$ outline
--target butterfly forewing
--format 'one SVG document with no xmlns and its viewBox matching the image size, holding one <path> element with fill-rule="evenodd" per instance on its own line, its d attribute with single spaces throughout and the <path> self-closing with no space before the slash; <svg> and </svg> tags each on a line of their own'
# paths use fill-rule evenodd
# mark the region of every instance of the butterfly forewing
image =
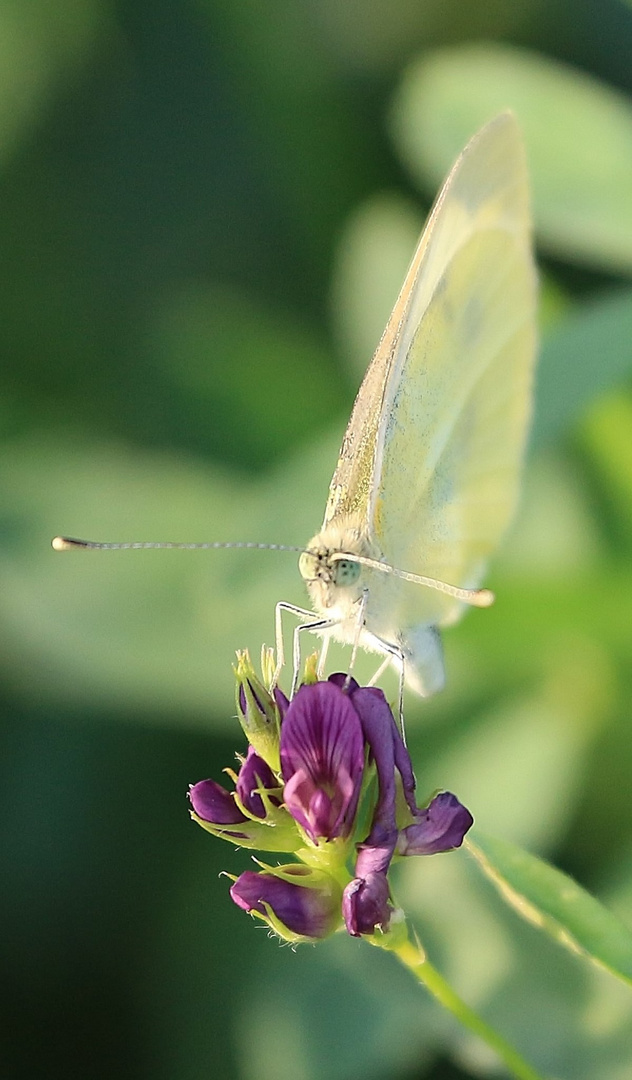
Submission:
<svg viewBox="0 0 632 1080">
<path fill-rule="evenodd" d="M 531 385 L 535 343 L 536 284 L 530 244 L 526 164 L 517 126 L 509 114 L 488 125 L 467 148 L 447 182 L 430 225 L 431 232 L 399 337 L 397 354 L 391 366 L 376 454 L 370 527 L 387 560 L 410 571 L 468 587 L 479 586 L 487 560 L 509 522 L 516 503 L 531 402 Z M 461 605 L 440 593 L 406 589 L 403 609 L 392 613 L 398 626 L 423 622 L 442 624 L 455 618 Z"/>
<path fill-rule="evenodd" d="M 526 161 L 518 127 L 512 114 L 502 114 L 481 130 L 463 151 L 439 195 L 384 334 L 358 394 L 332 481 L 324 524 L 331 527 L 351 512 L 377 555 L 399 569 L 466 587 L 476 587 L 515 507 L 531 405 L 531 384 L 535 345 L 536 282 L 531 249 Z M 423 628 L 444 625 L 457 618 L 462 604 L 453 598 L 376 571 L 365 571 L 364 625 L 371 635 L 403 646 L 413 668 L 430 641 Z M 434 645 L 432 665 L 438 684 L 439 652 Z"/>
</svg>

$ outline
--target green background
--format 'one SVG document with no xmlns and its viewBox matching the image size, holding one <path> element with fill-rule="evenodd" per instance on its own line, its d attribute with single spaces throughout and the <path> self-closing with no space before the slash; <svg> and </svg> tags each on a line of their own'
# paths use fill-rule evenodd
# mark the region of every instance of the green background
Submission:
<svg viewBox="0 0 632 1080">
<path fill-rule="evenodd" d="M 520 515 L 489 576 L 498 602 L 445 635 L 449 689 L 433 702 L 408 704 L 409 739 L 422 798 L 441 786 L 456 791 L 484 829 L 552 859 L 632 924 L 632 89 L 632 6 L 617 0 L 389 0 L 180 0 L 0 1 L 0 228 L 1 274 L 0 663 L 2 671 L 3 1075 L 171 1080 L 457 1079 L 494 1074 L 487 1054 L 443 1017 L 391 958 L 341 936 L 317 948 L 281 949 L 230 902 L 221 872 L 247 869 L 249 855 L 213 840 L 188 821 L 186 785 L 232 764 L 244 741 L 234 719 L 230 665 L 236 648 L 271 643 L 274 601 L 305 602 L 293 555 L 268 552 L 53 554 L 54 533 L 109 539 L 240 540 L 303 544 L 318 527 L 344 423 L 437 186 L 469 134 L 503 107 L 513 106 L 526 134 L 542 277 L 542 354 L 532 448 Z M 626 1080 L 632 1073 L 632 999 L 628 990 L 517 921 L 463 852 L 405 864 L 397 891 L 435 961 L 462 993 L 544 1073 L 565 1080 Z"/>
</svg>

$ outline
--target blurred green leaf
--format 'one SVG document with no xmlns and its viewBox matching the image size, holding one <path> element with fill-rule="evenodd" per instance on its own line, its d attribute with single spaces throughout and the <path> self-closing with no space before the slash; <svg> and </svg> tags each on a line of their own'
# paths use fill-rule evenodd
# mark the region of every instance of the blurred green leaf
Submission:
<svg viewBox="0 0 632 1080">
<path fill-rule="evenodd" d="M 304 253 L 310 253 L 304 267 L 312 276 L 317 269 L 324 277 L 329 267 L 329 248 L 338 221 L 357 197 L 370 189 L 370 178 L 380 174 L 380 164 L 371 153 L 374 135 L 370 124 L 343 89 L 341 74 L 334 63 L 330 43 L 315 31 L 315 13 L 311 5 L 297 4 L 291 0 L 279 0 L 263 15 L 259 0 L 242 0 L 237 5 L 229 0 L 197 0 L 197 6 L 209 15 L 209 58 L 212 64 L 218 39 L 226 50 L 230 74 L 231 110 L 237 101 L 245 106 L 249 117 L 249 143 L 264 172 L 264 186 L 269 184 L 280 198 L 278 233 L 272 244 L 276 259 L 283 250 L 284 233 L 290 221 Z"/>
<path fill-rule="evenodd" d="M 496 38 L 518 34 L 540 15 L 542 0 L 522 0 L 518 3 L 508 3 L 504 0 L 486 0 L 482 3 L 464 5 L 461 0 L 392 0 L 387 4 L 380 0 L 322 0 L 311 10 L 329 35 L 331 49 L 340 54 L 346 65 L 368 72 L 396 69 L 413 50 L 448 41 L 485 37 Z"/>
<path fill-rule="evenodd" d="M 341 934 L 313 949 L 279 950 L 269 941 L 259 969 L 251 973 L 256 984 L 264 980 L 267 991 L 244 999 L 238 1020 L 245 1080 L 374 1080 L 386 1076 L 417 1075 L 420 1069 L 429 1068 L 445 1030 L 451 1030 L 449 1020 L 428 996 L 424 995 L 405 969 L 390 956 Z"/>
<path fill-rule="evenodd" d="M 498 44 L 474 44 L 428 53 L 411 66 L 404 78 L 393 107 L 392 132 L 404 160 L 425 188 L 440 181 L 466 142 L 482 124 L 504 109 L 513 108 L 524 132 L 532 181 L 536 235 L 543 248 L 561 258 L 612 271 L 632 273 L 632 105 L 626 96 L 589 75 L 537 54 Z"/>
<path fill-rule="evenodd" d="M 344 388 L 330 352 L 302 322 L 281 310 L 257 302 L 245 292 L 225 285 L 194 282 L 157 301 L 149 320 L 148 345 L 153 369 L 169 402 L 169 421 L 174 432 L 187 431 L 188 446 L 211 453 L 215 460 L 234 462 L 255 471 L 268 466 L 291 447 L 306 442 L 312 431 L 321 430 L 345 404 Z"/>
<path fill-rule="evenodd" d="M 31 0 L 28 5 L 4 0 L 0 5 L 0 160 L 4 159 L 15 146 L 30 130 L 42 111 L 49 108 L 51 96 L 73 78 L 78 67 L 87 63 L 100 36 L 108 24 L 106 10 L 100 0 L 57 0 L 52 4 L 45 0 Z"/>
<path fill-rule="evenodd" d="M 423 224 L 422 216 L 412 203 L 393 193 L 378 195 L 364 202 L 348 219 L 338 245 L 331 289 L 333 316 L 338 333 L 359 385 L 381 336 L 403 281 Z"/>
<path fill-rule="evenodd" d="M 632 1063 L 632 998 L 628 984 L 612 978 L 603 968 L 587 963 L 577 952 L 552 948 L 550 939 L 528 923 L 518 920 L 473 860 L 463 851 L 429 858 L 409 859 L 398 865 L 397 900 L 413 920 L 430 957 L 471 1005 L 518 1047 L 544 1076 L 567 1080 L 628 1080 Z M 494 1076 L 494 1064 L 477 1043 L 462 1032 L 451 1031 L 445 1051 L 475 1075 Z"/>
<path fill-rule="evenodd" d="M 559 435 L 586 410 L 591 401 L 632 375 L 632 291 L 619 291 L 606 294 L 573 310 L 549 332 L 543 343 L 536 379 L 536 397 L 532 445 L 537 446 Z"/>
<path fill-rule="evenodd" d="M 467 846 L 486 875 L 490 878 L 505 900 L 526 920 L 543 929 L 565 947 L 584 955 L 632 985 L 632 931 L 593 897 L 568 876 L 549 864 L 509 842 L 475 832 L 475 838 L 466 840 Z"/>
<path fill-rule="evenodd" d="M 469 716 L 467 725 L 452 733 L 444 752 L 437 748 L 432 755 L 424 754 L 424 733 L 411 730 L 409 735 L 422 800 L 440 787 L 455 791 L 473 813 L 484 831 L 505 829 L 522 844 L 545 846 L 549 851 L 568 825 L 579 795 L 587 755 L 610 699 L 607 664 L 600 664 L 598 652 L 577 642 L 573 653 L 548 658 L 554 674 L 530 696 L 523 695 L 497 700 L 491 710 Z"/>
<path fill-rule="evenodd" d="M 599 573 L 607 556 L 607 547 L 594 511 L 594 503 L 584 469 L 562 452 L 550 450 L 533 454 L 525 473 L 519 510 L 505 543 L 493 565 L 493 573 L 499 580 L 509 576 L 517 580 L 529 578 L 554 584 L 563 580 L 577 581 L 579 577 Z"/>
<path fill-rule="evenodd" d="M 630 436 L 632 429 L 632 400 L 628 394 L 621 393 L 609 395 L 597 402 L 588 413 L 582 425 L 580 434 L 584 445 L 588 447 L 593 462 L 602 480 L 605 493 L 610 497 L 611 508 L 616 516 L 617 524 L 622 525 L 627 541 L 632 535 L 632 450 Z"/>
</svg>

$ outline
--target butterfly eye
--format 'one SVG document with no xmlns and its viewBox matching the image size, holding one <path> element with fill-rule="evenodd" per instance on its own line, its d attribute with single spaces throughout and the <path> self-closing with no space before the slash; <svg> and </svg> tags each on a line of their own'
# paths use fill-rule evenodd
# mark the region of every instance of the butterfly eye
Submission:
<svg viewBox="0 0 632 1080">
<path fill-rule="evenodd" d="M 358 580 L 360 573 L 360 565 L 352 560 L 341 559 L 335 562 L 334 575 L 334 583 L 339 586 L 348 586 L 353 584 Z"/>
<path fill-rule="evenodd" d="M 309 552 L 302 552 L 299 558 L 298 564 L 300 573 L 303 579 L 307 581 L 315 580 L 318 576 L 318 572 L 319 562 L 318 558 Z"/>
</svg>

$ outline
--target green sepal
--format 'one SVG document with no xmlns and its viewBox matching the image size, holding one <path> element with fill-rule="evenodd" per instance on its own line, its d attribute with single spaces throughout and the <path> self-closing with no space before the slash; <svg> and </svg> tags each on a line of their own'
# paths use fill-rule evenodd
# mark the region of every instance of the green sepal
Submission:
<svg viewBox="0 0 632 1080">
<path fill-rule="evenodd" d="M 304 674 L 302 682 L 302 685 L 313 685 L 319 681 L 318 671 L 319 653 L 316 651 L 311 654 L 306 658 L 304 668 Z"/>
<path fill-rule="evenodd" d="M 404 913 L 401 908 L 395 907 L 391 914 L 388 930 L 384 931 L 376 927 L 372 935 L 363 935 L 363 940 L 376 947 L 395 952 L 409 939 L 409 932 Z"/>
<path fill-rule="evenodd" d="M 302 846 L 295 850 L 296 856 L 309 867 L 335 878 L 343 889 L 352 879 L 352 875 L 349 871 L 347 864 L 351 856 L 355 855 L 356 847 L 352 837 L 337 837 L 331 840 L 322 839 L 315 843 L 308 837 L 297 823 L 297 829 L 303 841 Z"/>
<path fill-rule="evenodd" d="M 295 821 L 281 808 L 276 808 L 278 815 L 275 820 L 263 819 L 251 819 L 245 822 L 232 825 L 216 825 L 202 819 L 191 811 L 191 818 L 210 834 L 245 848 L 252 848 L 265 851 L 292 853 L 302 846 L 302 840 L 297 831 Z"/>
<path fill-rule="evenodd" d="M 281 717 L 274 697 L 257 676 L 247 650 L 237 652 L 237 662 L 234 668 L 236 679 L 236 703 L 238 719 L 249 742 L 258 754 L 276 774 L 280 772 L 279 746 Z M 245 710 L 242 706 L 242 693 L 245 700 Z"/>
</svg>

